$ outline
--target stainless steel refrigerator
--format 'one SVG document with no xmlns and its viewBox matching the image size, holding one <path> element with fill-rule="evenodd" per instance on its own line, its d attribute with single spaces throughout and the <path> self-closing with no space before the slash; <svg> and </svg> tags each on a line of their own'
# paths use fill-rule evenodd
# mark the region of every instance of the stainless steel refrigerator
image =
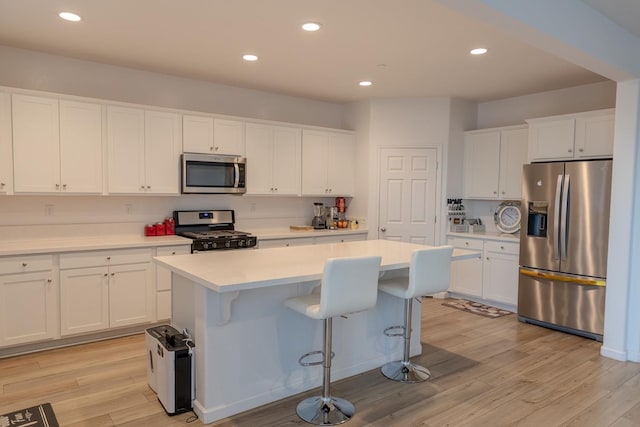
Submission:
<svg viewBox="0 0 640 427">
<path fill-rule="evenodd" d="M 521 210 L 520 263 L 518 294 L 518 312 L 519 320 L 589 337 L 602 341 L 604 325 L 605 290 L 606 282 L 612 160 L 607 160 L 537 163 L 524 166 Z"/>
</svg>

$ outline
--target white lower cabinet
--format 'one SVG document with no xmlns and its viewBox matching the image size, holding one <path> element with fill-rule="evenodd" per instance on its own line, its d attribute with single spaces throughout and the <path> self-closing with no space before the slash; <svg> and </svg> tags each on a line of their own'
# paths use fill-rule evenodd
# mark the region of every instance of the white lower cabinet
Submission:
<svg viewBox="0 0 640 427">
<path fill-rule="evenodd" d="M 58 308 L 58 281 L 54 273 L 52 260 L 52 256 L 25 256 L 23 257 L 8 257 L 0 259 L 0 347 L 36 342 L 55 338 L 58 334 L 57 312 Z"/>
<path fill-rule="evenodd" d="M 172 279 L 171 270 L 156 264 L 156 320 L 165 320 L 171 318 L 171 285 Z M 169 256 L 187 254 L 191 253 L 190 246 L 168 246 L 157 248 L 156 255 L 159 256 Z"/>
<path fill-rule="evenodd" d="M 61 336 L 70 335 L 151 322 L 155 320 L 156 312 L 156 291 L 152 273 L 151 248 L 105 251 L 92 251 L 60 255 L 60 302 Z"/>
<path fill-rule="evenodd" d="M 490 300 L 512 305 L 517 305 L 518 265 L 519 259 L 519 244 L 515 243 L 496 242 L 492 241 L 484 243 L 483 278 L 483 298 Z"/>
<path fill-rule="evenodd" d="M 482 281 L 483 277 L 482 273 L 483 265 L 482 257 L 483 241 L 474 239 L 450 238 L 448 244 L 457 248 L 477 251 L 479 257 L 475 258 L 452 262 L 449 291 L 477 297 L 482 297 Z"/>
<path fill-rule="evenodd" d="M 456 237 L 449 237 L 448 243 L 456 248 L 474 250 L 478 251 L 479 258 L 453 262 L 451 266 L 450 292 L 515 307 L 517 303 L 519 244 L 515 242 L 508 242 Z"/>
</svg>

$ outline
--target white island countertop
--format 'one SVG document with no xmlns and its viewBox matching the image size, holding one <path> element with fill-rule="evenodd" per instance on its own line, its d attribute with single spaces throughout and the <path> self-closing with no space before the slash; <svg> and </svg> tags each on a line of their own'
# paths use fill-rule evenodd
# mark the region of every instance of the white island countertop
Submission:
<svg viewBox="0 0 640 427">
<path fill-rule="evenodd" d="M 306 246 L 224 251 L 211 251 L 194 254 L 155 257 L 154 260 L 174 272 L 216 292 L 229 292 L 317 280 L 321 279 L 325 262 L 328 258 L 378 255 L 382 256 L 381 271 L 395 270 L 408 268 L 412 250 L 426 247 L 422 245 L 403 243 L 386 240 L 368 240 L 341 243 Z M 453 260 L 478 257 L 476 252 L 459 249 L 454 249 Z"/>
</svg>

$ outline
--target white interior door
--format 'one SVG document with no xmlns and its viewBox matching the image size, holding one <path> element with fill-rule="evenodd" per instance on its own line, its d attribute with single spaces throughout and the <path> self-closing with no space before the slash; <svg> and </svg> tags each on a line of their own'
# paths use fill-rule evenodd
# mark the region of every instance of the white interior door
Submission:
<svg viewBox="0 0 640 427">
<path fill-rule="evenodd" d="M 437 161 L 437 148 L 386 148 L 381 150 L 380 165 L 379 223 L 379 238 L 384 239 L 431 245 L 435 245 L 436 219 Z"/>
</svg>

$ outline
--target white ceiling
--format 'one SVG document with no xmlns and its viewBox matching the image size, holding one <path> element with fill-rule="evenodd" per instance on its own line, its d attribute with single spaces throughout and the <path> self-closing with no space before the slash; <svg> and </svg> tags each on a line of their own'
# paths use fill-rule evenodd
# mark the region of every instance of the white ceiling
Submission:
<svg viewBox="0 0 640 427">
<path fill-rule="evenodd" d="M 0 44 L 219 83 L 341 103 L 374 97 L 451 96 L 480 101 L 504 98 L 600 81 L 604 78 L 504 35 L 480 22 L 461 15 L 429 0 L 65 0 L 0 0 Z M 640 36 L 640 0 L 583 0 Z M 316 20 L 324 25 L 318 33 L 304 33 L 299 27 L 305 20 Z M 64 10 L 76 12 L 84 18 L 80 23 L 69 23 L 58 18 L 57 13 Z M 479 46 L 490 48 L 487 55 L 476 57 L 467 54 L 470 49 Z M 256 53 L 261 59 L 255 63 L 244 62 L 240 57 L 245 53 Z M 375 85 L 364 89 L 356 84 L 361 80 L 372 80 Z"/>
</svg>

